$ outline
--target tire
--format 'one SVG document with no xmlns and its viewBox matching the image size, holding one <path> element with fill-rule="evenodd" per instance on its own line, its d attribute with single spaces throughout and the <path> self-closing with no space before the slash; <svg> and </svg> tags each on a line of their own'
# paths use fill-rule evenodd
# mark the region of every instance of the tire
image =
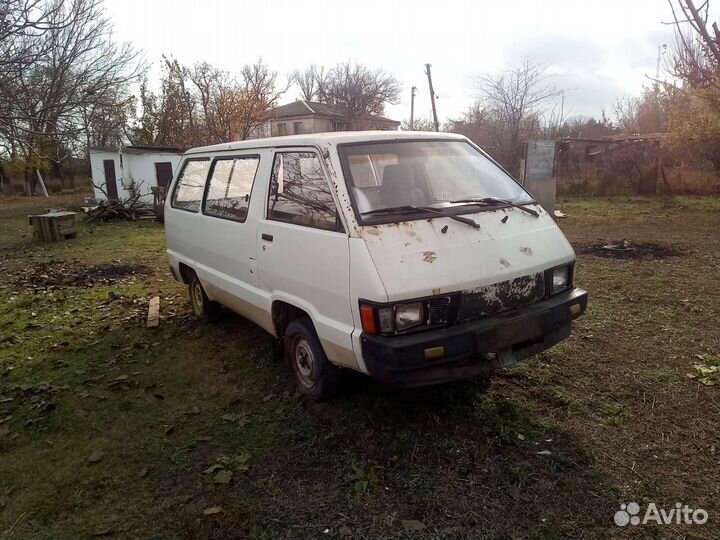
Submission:
<svg viewBox="0 0 720 540">
<path fill-rule="evenodd" d="M 341 378 L 341 370 L 330 362 L 325 354 L 319 339 L 309 318 L 303 317 L 291 321 L 287 327 L 283 340 L 284 344 L 285 357 L 298 390 L 301 394 L 318 401 L 330 398 L 336 394 Z"/>
<path fill-rule="evenodd" d="M 204 322 L 213 322 L 219 319 L 221 305 L 217 302 L 210 300 L 207 295 L 197 275 L 193 272 L 190 277 L 188 288 L 192 311 L 196 318 Z"/>
</svg>

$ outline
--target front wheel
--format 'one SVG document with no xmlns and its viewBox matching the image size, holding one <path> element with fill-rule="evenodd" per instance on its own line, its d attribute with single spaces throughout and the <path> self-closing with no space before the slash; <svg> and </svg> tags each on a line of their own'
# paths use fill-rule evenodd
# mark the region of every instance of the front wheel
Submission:
<svg viewBox="0 0 720 540">
<path fill-rule="evenodd" d="M 327 359 L 310 319 L 305 317 L 291 321 L 286 330 L 284 338 L 285 357 L 291 370 L 298 390 L 304 395 L 315 400 L 324 400 L 335 394 L 340 381 L 340 370 Z"/>
</svg>

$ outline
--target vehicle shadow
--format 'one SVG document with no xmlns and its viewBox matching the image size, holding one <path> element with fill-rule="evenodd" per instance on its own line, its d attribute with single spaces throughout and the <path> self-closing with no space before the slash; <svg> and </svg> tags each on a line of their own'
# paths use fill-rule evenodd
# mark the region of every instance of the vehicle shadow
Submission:
<svg viewBox="0 0 720 540">
<path fill-rule="evenodd" d="M 298 437 L 286 437 L 283 448 L 273 452 L 271 463 L 263 463 L 279 481 L 263 483 L 262 497 L 268 504 L 268 512 L 285 525 L 278 529 L 257 524 L 247 530 L 253 534 L 303 531 L 316 506 L 326 508 L 338 523 L 350 522 L 353 530 L 362 529 L 364 538 L 403 533 L 398 520 L 418 519 L 428 527 L 418 537 L 514 537 L 555 538 L 560 536 L 608 538 L 623 533 L 612 521 L 621 501 L 620 488 L 612 484 L 592 454 L 587 441 L 562 421 L 565 404 L 559 403 L 550 391 L 515 375 L 511 369 L 485 377 L 414 389 L 400 389 L 380 384 L 361 374 L 348 373 L 337 398 L 317 403 L 296 394 L 290 399 L 305 431 Z M 285 364 L 273 360 L 267 365 L 274 382 L 262 392 L 278 394 L 292 387 Z M 288 481 L 288 471 L 303 471 L 289 474 L 298 484 Z"/>
</svg>

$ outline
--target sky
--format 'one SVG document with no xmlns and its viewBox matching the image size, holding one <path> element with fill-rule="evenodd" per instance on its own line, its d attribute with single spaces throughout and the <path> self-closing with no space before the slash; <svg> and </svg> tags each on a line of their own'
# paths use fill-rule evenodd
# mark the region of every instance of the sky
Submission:
<svg viewBox="0 0 720 540">
<path fill-rule="evenodd" d="M 424 64 L 431 63 L 440 122 L 460 116 L 478 97 L 476 78 L 482 74 L 498 75 L 528 56 L 548 66 L 556 85 L 564 89 L 565 113 L 598 117 L 603 109 L 610 117 L 617 97 L 639 94 L 655 75 L 658 46 L 673 43 L 672 17 L 669 6 L 664 0 L 541 1 L 525 0 L 443 0 L 311 0 L 106 0 L 105 7 L 114 23 L 116 40 L 132 42 L 152 66 L 151 77 L 159 77 L 159 66 L 163 53 L 189 65 L 202 60 L 232 72 L 261 57 L 277 74 L 282 85 L 290 71 L 313 64 L 330 66 L 348 59 L 392 73 L 402 85 L 401 103 L 386 107 L 386 115 L 398 120 L 409 119 L 411 86 L 417 86 L 416 117 L 432 116 Z M 300 96 L 293 88 L 280 101 L 289 102 Z"/>
</svg>

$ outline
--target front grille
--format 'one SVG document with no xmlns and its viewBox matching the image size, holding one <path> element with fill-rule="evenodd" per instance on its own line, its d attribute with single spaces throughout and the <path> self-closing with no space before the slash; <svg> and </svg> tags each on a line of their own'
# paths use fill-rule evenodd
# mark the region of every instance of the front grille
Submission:
<svg viewBox="0 0 720 540">
<path fill-rule="evenodd" d="M 431 298 L 427 303 L 428 315 L 428 326 L 445 326 L 449 321 L 449 317 L 451 301 L 450 297 Z"/>
<path fill-rule="evenodd" d="M 457 322 L 465 322 L 483 317 L 495 315 L 525 305 L 541 300 L 544 296 L 545 285 L 543 272 L 528 275 L 502 282 L 462 292 L 457 318 Z"/>
</svg>

